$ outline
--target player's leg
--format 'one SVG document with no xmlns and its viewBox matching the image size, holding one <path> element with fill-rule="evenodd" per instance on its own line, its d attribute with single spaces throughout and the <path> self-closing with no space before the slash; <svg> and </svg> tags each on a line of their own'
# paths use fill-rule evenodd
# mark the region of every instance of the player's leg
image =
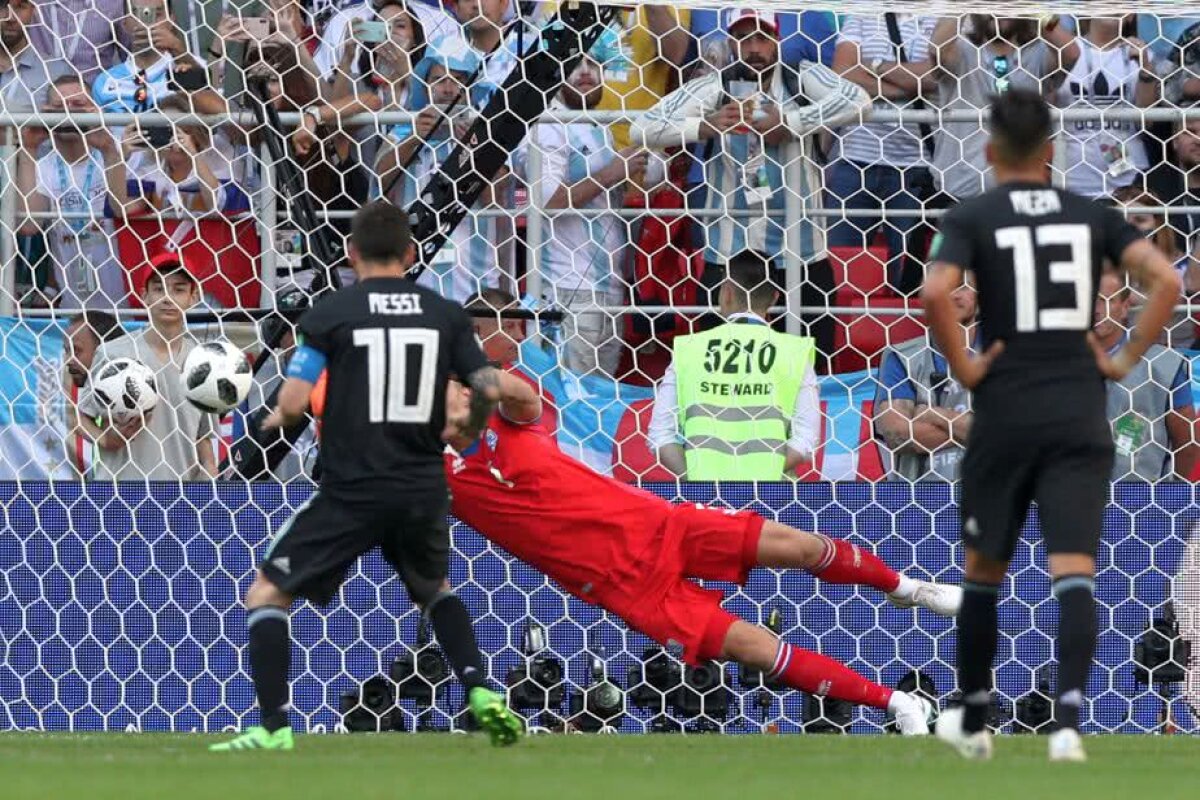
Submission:
<svg viewBox="0 0 1200 800">
<path fill-rule="evenodd" d="M 903 735 L 924 735 L 929 733 L 929 720 L 934 710 L 933 704 L 921 697 L 885 687 L 864 678 L 843 664 L 825 656 L 788 644 L 766 629 L 741 620 L 725 621 L 727 629 L 719 656 L 760 670 L 771 679 L 777 680 L 790 687 L 808 693 L 887 710 L 893 713 Z M 714 624 L 721 624 L 721 619 L 714 617 Z"/>
<path fill-rule="evenodd" d="M 470 614 L 461 600 L 452 591 L 448 581 L 449 533 L 446 521 L 447 506 L 408 512 L 392 523 L 393 533 L 382 541 L 383 556 L 394 566 L 404 582 L 411 599 L 428 618 L 435 636 L 456 676 L 466 689 L 471 713 L 495 745 L 510 745 L 515 743 L 523 732 L 523 723 L 506 705 L 502 696 L 489 687 L 484 658 L 476 639 Z"/>
<path fill-rule="evenodd" d="M 1091 444 L 1097 438 L 1089 438 L 1087 443 L 1058 454 L 1040 474 L 1036 491 L 1054 596 L 1059 604 L 1058 654 L 1059 658 L 1055 710 L 1058 730 L 1050 736 L 1049 746 L 1051 760 L 1083 761 L 1086 757 L 1079 734 L 1080 714 L 1098 636 L 1094 596 L 1095 554 L 1101 537 L 1104 511 L 1108 498 L 1112 453 L 1106 442 L 1100 447 Z"/>
<path fill-rule="evenodd" d="M 961 602 L 961 588 L 911 578 L 892 569 L 870 551 L 844 540 L 833 539 L 821 534 L 808 532 L 767 520 L 763 524 L 757 547 L 756 565 L 761 567 L 803 569 L 829 583 L 866 585 L 883 592 L 892 603 L 904 607 L 921 606 L 944 616 L 955 616 Z"/>
<path fill-rule="evenodd" d="M 992 670 L 998 632 L 997 615 L 998 596 L 1013 549 L 1033 496 L 1034 464 L 1030 454 L 1016 450 L 1020 438 L 1009 432 L 1003 437 L 980 436 L 977 429 L 962 466 L 962 492 L 960 512 L 965 550 L 963 596 L 957 622 L 957 671 L 963 706 L 942 713 L 937 726 L 938 737 L 948 742 L 964 757 L 981 760 L 991 757 L 991 737 L 985 726 L 991 704 Z"/>
<path fill-rule="evenodd" d="M 959 589 L 910 578 L 897 573 L 869 551 L 845 541 L 799 530 L 765 519 L 751 512 L 739 512 L 682 503 L 672 508 L 663 546 L 679 548 L 682 574 L 694 578 L 744 583 L 750 570 L 755 567 L 803 569 L 830 583 L 867 585 L 885 593 L 892 603 L 906 607 L 921 606 L 946 616 L 953 616 L 957 611 L 961 595 Z"/>
<path fill-rule="evenodd" d="M 212 751 L 226 751 L 256 749 L 292 749 L 293 743 L 287 712 L 289 691 L 290 643 L 288 613 L 293 597 L 279 588 L 260 569 L 244 598 L 248 639 L 247 656 L 260 712 L 261 725 L 248 728 L 245 732 L 232 740 L 210 746 Z"/>
<path fill-rule="evenodd" d="M 626 621 L 628 625 L 668 648 L 682 647 L 684 659 L 690 664 L 700 664 L 715 659 L 733 659 L 801 691 L 892 711 L 905 735 L 928 734 L 928 720 L 935 708 L 929 701 L 875 684 L 832 659 L 782 642 L 771 632 L 740 619 L 721 607 L 722 591 L 706 589 L 659 566 L 637 580 L 598 588 L 590 598 L 595 604 Z"/>
<path fill-rule="evenodd" d="M 277 533 L 245 598 L 248 639 L 247 655 L 262 721 L 233 739 L 210 747 L 213 751 L 269 749 L 291 750 L 293 739 L 287 713 L 289 693 L 290 643 L 288 610 L 295 597 L 304 596 L 321 605 L 327 604 L 336 592 L 347 566 L 373 543 L 349 511 L 317 493 L 299 509 Z"/>
</svg>

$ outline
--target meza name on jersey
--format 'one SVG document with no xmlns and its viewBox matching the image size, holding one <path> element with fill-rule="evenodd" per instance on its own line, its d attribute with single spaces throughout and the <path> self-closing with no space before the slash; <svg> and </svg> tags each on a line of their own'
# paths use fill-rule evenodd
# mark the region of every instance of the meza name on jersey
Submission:
<svg viewBox="0 0 1200 800">
<path fill-rule="evenodd" d="M 1025 216 L 1044 216 L 1049 214 L 1061 212 L 1062 206 L 1058 191 L 1052 190 L 1015 190 L 1008 193 L 1015 213 Z"/>
</svg>

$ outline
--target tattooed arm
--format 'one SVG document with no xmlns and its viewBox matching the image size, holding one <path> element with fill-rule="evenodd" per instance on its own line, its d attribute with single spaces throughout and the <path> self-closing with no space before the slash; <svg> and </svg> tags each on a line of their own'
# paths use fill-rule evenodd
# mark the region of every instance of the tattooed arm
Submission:
<svg viewBox="0 0 1200 800">
<path fill-rule="evenodd" d="M 505 373 L 493 366 L 488 366 L 475 371 L 469 376 L 467 382 L 471 389 L 466 422 L 463 426 L 464 432 L 473 438 L 480 433 L 490 417 L 501 397 L 501 380 Z"/>
</svg>

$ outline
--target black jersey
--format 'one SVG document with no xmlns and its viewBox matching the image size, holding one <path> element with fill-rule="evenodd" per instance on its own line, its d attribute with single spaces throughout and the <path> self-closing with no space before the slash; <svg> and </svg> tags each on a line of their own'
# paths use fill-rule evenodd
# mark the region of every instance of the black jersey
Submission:
<svg viewBox="0 0 1200 800">
<path fill-rule="evenodd" d="M 945 215 L 932 249 L 930 260 L 955 265 L 974 274 L 978 294 L 979 318 L 984 348 L 1001 339 L 1006 348 L 976 392 L 976 411 L 989 405 L 1019 403 L 1025 393 L 1058 395 L 1055 405 L 1067 410 L 1080 399 L 1088 408 L 1103 400 L 1103 382 L 1086 338 L 1093 325 L 1097 290 L 1105 259 L 1119 265 L 1125 248 L 1143 236 L 1116 211 L 1064 190 L 1033 183 L 1008 183 L 958 205 Z"/>
<path fill-rule="evenodd" d="M 441 435 L 445 422 L 445 390 L 450 372 L 466 377 L 489 363 L 478 345 L 469 317 L 462 307 L 404 278 L 372 278 L 333 293 L 305 314 L 298 325 L 304 344 L 325 354 L 328 377 L 321 435 L 322 489 L 339 496 L 367 496 L 379 491 L 412 493 L 445 490 Z"/>
</svg>

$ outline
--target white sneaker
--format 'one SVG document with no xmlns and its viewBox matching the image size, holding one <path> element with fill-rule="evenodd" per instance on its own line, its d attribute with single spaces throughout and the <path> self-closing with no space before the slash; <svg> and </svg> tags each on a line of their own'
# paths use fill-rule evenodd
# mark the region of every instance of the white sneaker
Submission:
<svg viewBox="0 0 1200 800">
<path fill-rule="evenodd" d="M 901 692 L 893 692 L 891 703 L 895 721 L 901 734 L 905 736 L 924 736 L 930 733 L 929 725 L 934 715 L 935 707 L 930 701 L 918 694 Z"/>
<path fill-rule="evenodd" d="M 960 609 L 962 600 L 962 590 L 960 586 L 949 585 L 914 579 L 909 579 L 916 586 L 904 596 L 889 593 L 886 599 L 895 606 L 902 608 L 922 607 L 942 616 L 955 617 Z"/>
<path fill-rule="evenodd" d="M 992 758 L 992 737 L 987 729 L 969 734 L 962 730 L 964 711 L 963 707 L 956 707 L 942 712 L 937 721 L 936 728 L 936 737 L 954 748 L 960 755 L 969 760 L 986 761 Z"/>
<path fill-rule="evenodd" d="M 1049 760 L 1053 762 L 1085 762 L 1087 758 L 1080 734 L 1075 729 L 1063 728 L 1051 734 L 1048 742 Z"/>
</svg>

